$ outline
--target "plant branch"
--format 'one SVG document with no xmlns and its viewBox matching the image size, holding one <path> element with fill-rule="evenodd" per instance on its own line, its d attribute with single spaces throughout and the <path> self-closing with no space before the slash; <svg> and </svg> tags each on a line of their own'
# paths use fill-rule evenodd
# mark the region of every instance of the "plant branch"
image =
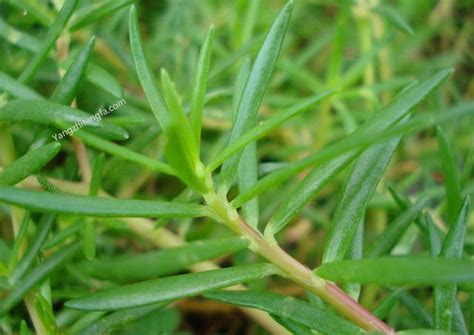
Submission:
<svg viewBox="0 0 474 335">
<path fill-rule="evenodd" d="M 217 195 L 213 190 L 203 196 L 208 206 L 215 213 L 215 219 L 231 228 L 235 232 L 239 235 L 246 237 L 251 241 L 250 248 L 276 266 L 282 271 L 282 275 L 317 295 L 337 310 L 340 314 L 349 319 L 364 329 L 370 331 L 378 331 L 387 334 L 395 334 L 395 331 L 359 304 L 336 285 L 316 275 L 307 267 L 299 262 L 286 252 L 276 243 L 267 241 L 261 233 L 242 220 L 237 212 L 224 197 Z"/>
</svg>

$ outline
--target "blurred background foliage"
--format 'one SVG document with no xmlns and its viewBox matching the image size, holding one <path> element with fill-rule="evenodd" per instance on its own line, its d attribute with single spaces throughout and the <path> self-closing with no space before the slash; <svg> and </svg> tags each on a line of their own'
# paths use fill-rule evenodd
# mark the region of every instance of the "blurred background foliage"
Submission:
<svg viewBox="0 0 474 335">
<path fill-rule="evenodd" d="M 413 80 L 431 73 L 440 68 L 452 67 L 456 70 L 453 77 L 415 109 L 420 115 L 441 113 L 445 107 L 474 98 L 474 3 L 470 0 L 429 0 L 365 1 L 296 0 L 288 34 L 260 115 L 262 120 L 306 97 L 330 88 L 341 88 L 341 93 L 325 101 L 313 111 L 299 115 L 258 143 L 259 170 L 262 175 L 289 161 L 295 161 L 349 133 Z M 154 73 L 165 67 L 175 82 L 184 102 L 188 102 L 198 53 L 208 27 L 214 24 L 215 36 L 204 121 L 202 156 L 205 162 L 224 147 L 230 127 L 233 88 L 242 62 L 255 55 L 276 15 L 286 1 L 280 0 L 144 0 L 136 2 L 147 56 Z M 113 122 L 126 126 L 131 135 L 124 145 L 155 158 L 161 157 L 163 146 L 158 129 L 138 83 L 130 53 L 128 38 L 128 5 L 64 36 L 70 44 L 66 53 L 72 55 L 82 50 L 89 36 L 95 34 L 97 39 L 93 62 L 111 74 L 109 90 L 88 80 L 83 83 L 76 102 L 80 109 L 90 112 L 109 105 L 121 98 L 110 87 L 121 87 L 127 105 L 108 117 Z M 366 217 L 366 244 L 402 211 L 388 191 L 388 185 L 396 185 L 397 190 L 413 198 L 426 194 L 431 196 L 429 211 L 444 230 L 443 178 L 434 128 L 404 138 L 389 166 L 388 171 L 370 203 Z M 203 334 L 258 334 L 266 332 L 234 308 L 196 298 L 183 300 L 131 323 L 118 333 L 127 334 L 188 333 Z M 16 78 L 26 66 L 56 14 L 60 0 L 16 1 L 0 1 L 0 70 Z M 313 267 L 320 263 L 326 233 L 346 176 L 347 169 L 321 192 L 281 236 L 281 245 L 303 263 Z M 122 198 L 171 199 L 185 188 L 174 178 L 156 175 L 128 162 L 112 159 L 105 164 L 102 186 L 109 193 Z M 157 248 L 152 242 L 132 232 L 121 220 L 101 219 L 98 226 L 97 253 L 100 258 L 125 253 L 142 253 Z M 460 182 L 463 194 L 473 194 L 474 138 L 472 117 L 443 127 L 460 170 Z M 432 289 L 405 290 L 398 298 L 399 302 L 387 315 L 388 323 L 397 329 L 424 327 L 430 318 L 429 309 L 432 303 Z M 50 277 L 53 302 L 80 295 L 86 290 L 114 286 L 114 282 L 78 272 L 74 261 Z M 206 219 L 192 225 L 191 220 L 168 223 L 168 228 L 185 241 L 230 236 L 226 229 Z M 41 95 L 50 96 L 59 80 L 58 60 L 70 58 L 58 46 L 30 85 Z M 63 152 L 44 170 L 47 176 L 80 181 L 76 160 L 71 143 L 65 143 Z M 269 191 L 261 196 L 261 222 L 266 222 L 297 182 L 287 181 L 279 192 Z M 405 233 L 394 250 L 393 254 L 426 253 L 419 231 L 412 225 Z M 267 284 L 264 279 L 248 285 L 257 288 L 267 285 L 273 290 L 289 295 L 305 297 L 303 289 L 283 280 L 273 279 Z M 360 300 L 363 305 L 372 310 L 391 292 L 381 287 L 364 285 Z M 14 125 L 12 131 L 19 157 L 42 129 L 34 125 L 29 132 Z M 65 310 L 60 303 L 53 305 L 58 327 L 69 328 L 84 316 L 82 312 Z M 6 207 L 0 206 L 0 245 L 0 250 L 10 243 L 11 227 Z M 13 317 L 0 323 L 0 333 L 18 329 L 20 321 L 29 319 L 19 305 Z M 246 250 L 217 261 L 222 265 L 251 263 L 257 257 Z M 474 297 L 461 291 L 459 299 L 472 330 Z M 474 254 L 474 227 L 471 218 L 466 237 L 465 252 Z M 56 232 L 74 224 L 72 218 L 61 217 Z M 77 11 L 92 4 L 102 2 L 82 0 Z"/>
</svg>

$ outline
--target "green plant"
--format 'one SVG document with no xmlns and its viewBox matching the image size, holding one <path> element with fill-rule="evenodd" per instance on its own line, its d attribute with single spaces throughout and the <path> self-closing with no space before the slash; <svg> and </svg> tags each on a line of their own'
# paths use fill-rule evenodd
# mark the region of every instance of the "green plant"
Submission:
<svg viewBox="0 0 474 335">
<path fill-rule="evenodd" d="M 246 24 L 231 37 L 237 51 L 231 55 L 217 38 L 218 30 L 210 26 L 197 56 L 193 81 L 178 72 L 187 70 L 185 64 L 176 59 L 176 84 L 163 67 L 158 85 L 142 39 L 137 11 L 132 1 L 110 1 L 78 7 L 77 0 L 66 0 L 54 20 L 50 7 L 37 6 L 34 20 L 51 27 L 42 41 L 2 23 L 9 30 L 1 36 L 13 44 L 36 53 L 18 76 L 0 72 L 1 112 L 0 200 L 4 216 L 10 218 L 12 228 L 0 240 L 0 326 L 3 331 L 29 333 L 19 303 L 24 300 L 35 331 L 40 334 L 69 333 L 96 334 L 131 331 L 149 316 L 162 317 L 169 326 L 176 314 L 165 314 L 176 301 L 196 296 L 240 307 L 269 333 L 332 334 L 394 333 L 398 325 L 424 329 L 398 332 L 402 334 L 469 332 L 463 316 L 474 312 L 456 292 L 473 295 L 474 265 L 468 231 L 473 168 L 472 141 L 463 170 L 459 169 L 455 152 L 441 127 L 436 130 L 445 191 L 436 186 L 417 192 L 415 201 L 405 194 L 427 171 L 390 186 L 390 198 L 381 196 L 386 170 L 405 139 L 415 132 L 431 133 L 434 126 L 450 123 L 469 137 L 459 120 L 472 120 L 474 102 L 457 98 L 453 107 L 446 107 L 439 87 L 455 72 L 452 68 L 438 69 L 414 82 L 392 78 L 386 52 L 393 36 L 372 36 L 371 23 L 381 29 L 387 23 L 411 36 L 415 32 L 395 8 L 360 1 L 356 6 L 350 2 L 338 4 L 339 22 L 332 30 L 333 44 L 324 83 L 302 65 L 321 50 L 311 45 L 296 61 L 285 56 L 279 64 L 294 5 L 292 0 L 283 7 L 263 39 L 251 40 L 260 1 L 241 2 Z M 281 234 L 302 215 L 322 222 L 327 234 L 324 245 L 317 241 L 323 264 L 312 270 L 283 246 L 287 240 Z M 271 136 L 296 119 L 302 131 L 312 132 L 309 120 L 321 120 L 322 127 L 314 137 L 318 143 L 293 152 L 277 152 L 278 139 L 265 148 L 279 164 L 260 164 L 256 141 Z M 204 121 L 213 94 L 207 93 L 212 79 L 225 73 L 226 66 L 243 58 L 233 86 L 222 93 L 230 110 L 228 135 L 209 132 Z M 127 14 L 130 52 L 118 51 L 119 39 L 108 28 L 102 37 L 109 45 L 98 47 L 98 38 L 80 33 L 108 15 L 118 18 L 108 26 L 115 27 Z M 303 87 L 312 96 L 302 99 L 283 94 L 285 108 L 258 121 L 267 91 L 281 85 Z M 29 85 L 50 57 L 55 61 L 59 77 L 49 100 Z M 356 18 L 360 36 L 360 57 L 343 70 L 343 50 L 350 15 Z M 109 102 L 122 97 L 131 102 L 104 119 L 90 121 L 91 106 L 104 105 L 86 101 L 91 97 Z M 272 292 L 265 284 L 271 277 L 294 283 L 308 298 L 294 298 Z M 341 196 L 333 192 L 320 214 L 310 202 L 330 186 L 339 187 L 339 176 L 347 169 Z M 116 70 L 129 78 L 137 77 L 146 101 L 123 78 L 124 91 L 102 61 L 117 63 Z M 406 287 L 433 287 L 433 317 L 426 316 L 424 295 L 413 297 Z M 405 323 L 387 318 L 398 302 L 406 306 L 413 321 Z M 364 225 L 373 202 L 381 198 L 384 205 L 375 211 L 374 228 Z M 370 112 L 357 117 L 349 111 L 354 96 Z M 443 111 L 412 116 L 415 107 L 434 96 L 425 106 Z M 116 237 L 122 238 L 142 252 L 122 254 Z M 71 37 L 87 42 L 86 47 L 68 57 Z M 221 268 L 210 260 L 233 254 L 230 267 Z M 185 10 L 171 1 L 167 12 L 171 20 Z M 158 191 L 141 189 L 147 180 L 159 180 Z M 18 1 L 14 6 L 31 11 L 30 1 Z M 102 64 L 94 64 L 94 50 L 101 50 Z M 53 144 L 56 131 L 71 136 Z M 377 288 L 387 297 L 375 307 Z M 377 87 L 374 74 L 380 65 L 381 87 Z M 249 57 L 255 45 L 260 46 L 252 63 Z M 392 90 L 402 87 L 398 95 L 391 97 Z M 311 111 L 322 113 L 316 117 L 307 115 Z M 360 296 L 363 284 L 368 297 Z M 35 129 L 35 136 L 28 136 L 28 129 Z M 94 95 L 92 84 L 101 89 Z M 14 160 L 17 151 L 24 155 Z M 174 41 L 165 41 L 171 49 Z"/>
</svg>

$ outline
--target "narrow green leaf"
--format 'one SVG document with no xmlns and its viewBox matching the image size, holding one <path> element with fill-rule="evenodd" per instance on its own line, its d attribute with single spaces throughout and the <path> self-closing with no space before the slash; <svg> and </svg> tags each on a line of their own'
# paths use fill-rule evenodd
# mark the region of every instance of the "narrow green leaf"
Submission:
<svg viewBox="0 0 474 335">
<path fill-rule="evenodd" d="M 348 321 L 342 319 L 335 314 L 327 310 L 297 299 L 269 292 L 249 291 L 218 291 L 207 293 L 203 296 L 207 298 L 235 305 L 259 309 L 280 317 L 285 318 L 321 332 L 325 334 L 364 334 L 362 330 Z"/>
<path fill-rule="evenodd" d="M 238 106 L 237 117 L 233 125 L 229 140 L 229 144 L 233 143 L 243 134 L 254 126 L 257 120 L 257 114 L 260 107 L 278 57 L 279 56 L 293 7 L 293 1 L 289 1 L 282 10 L 274 22 L 258 54 L 254 63 L 242 95 Z M 241 156 L 241 152 L 236 152 L 229 160 L 224 163 L 219 176 L 219 186 L 222 191 L 227 192 L 231 185 L 235 177 Z"/>
<path fill-rule="evenodd" d="M 74 108 L 46 101 L 22 100 L 16 100 L 8 103 L 0 110 L 0 121 L 13 122 L 28 122 L 38 124 L 54 126 L 61 129 L 61 122 L 69 124 L 69 126 L 74 125 L 76 130 L 82 127 L 102 137 L 112 140 L 123 140 L 128 139 L 128 133 L 122 128 L 110 123 L 104 121 L 98 122 L 102 117 L 98 114 L 92 115 Z M 57 139 L 61 139 L 70 134 L 66 132 L 63 134 L 55 134 Z M 75 132 L 71 128 L 71 133 Z"/>
<path fill-rule="evenodd" d="M 265 236 L 271 239 L 274 235 L 280 231 L 302 210 L 308 201 L 312 198 L 333 178 L 356 157 L 357 152 L 350 152 L 327 162 L 316 168 L 305 177 L 288 197 L 288 201 L 284 202 L 282 205 L 270 219 L 265 229 Z"/>
<path fill-rule="evenodd" d="M 83 235 L 83 251 L 86 258 L 90 260 L 95 258 L 96 252 L 96 234 L 95 223 L 93 219 L 86 219 L 84 224 Z M 92 175 L 89 187 L 89 196 L 93 197 L 97 196 L 99 191 L 101 182 L 105 155 L 102 153 L 96 157 L 92 171 Z"/>
<path fill-rule="evenodd" d="M 91 147 L 127 161 L 133 162 L 153 171 L 165 173 L 171 175 L 176 175 L 172 167 L 162 162 L 150 158 L 125 147 L 106 140 L 102 138 L 89 133 L 83 130 L 79 130 L 74 133 L 74 136 L 78 137 L 86 144 Z M 67 128 L 66 124 L 63 128 Z"/>
<path fill-rule="evenodd" d="M 104 163 L 105 161 L 105 154 L 101 153 L 95 159 L 92 171 L 92 175 L 89 187 L 89 196 L 97 196 L 100 188 L 102 179 Z"/>
<path fill-rule="evenodd" d="M 29 176 L 37 172 L 55 157 L 59 152 L 61 148 L 61 144 L 56 142 L 57 143 L 51 143 L 30 151 L 10 164 L 0 171 L 0 185 L 14 185 L 20 182 Z"/>
<path fill-rule="evenodd" d="M 36 38 L 29 34 L 19 30 L 9 25 L 0 17 L 0 37 L 1 37 L 10 43 L 23 49 L 29 50 L 34 52 L 39 49 L 40 43 Z"/>
<path fill-rule="evenodd" d="M 399 11 L 389 6 L 385 5 L 378 5 L 371 10 L 383 18 L 390 24 L 401 31 L 409 35 L 414 36 L 415 34 L 413 28 L 409 24 L 402 16 Z"/>
<path fill-rule="evenodd" d="M 79 268 L 86 273 L 97 278 L 122 281 L 131 280 L 140 280 L 154 278 L 173 274 L 183 270 L 195 263 L 216 258 L 244 249 L 248 246 L 248 241 L 240 237 L 233 237 L 224 239 L 193 242 L 180 247 L 163 250 L 136 255 L 128 255 L 111 258 L 97 259 L 93 261 L 85 262 L 79 264 Z"/>
<path fill-rule="evenodd" d="M 88 65 L 92 50 L 93 50 L 95 42 L 95 38 L 93 35 L 89 40 L 84 49 L 78 54 L 61 79 L 49 101 L 59 104 L 70 106 L 77 93 L 79 87 L 85 75 Z"/>
<path fill-rule="evenodd" d="M 88 296 L 72 300 L 66 302 L 66 306 L 71 308 L 85 310 L 110 310 L 142 306 L 157 303 L 164 302 L 197 295 L 212 290 L 227 287 L 240 283 L 273 275 L 278 272 L 274 266 L 266 263 L 257 263 L 259 264 L 248 265 L 188 274 L 174 276 L 137 283 L 107 290 Z"/>
<path fill-rule="evenodd" d="M 389 185 L 388 188 L 391 195 L 397 204 L 399 208 L 405 211 L 413 205 L 412 201 L 404 194 L 397 189 L 394 185 Z M 427 220 L 428 216 L 431 221 L 431 217 L 426 213 L 423 215 L 418 216 L 415 220 L 415 222 L 423 233 L 429 235 L 429 229 Z M 442 232 L 438 229 L 433 232 L 437 233 L 441 241 Z M 433 227 L 436 228 L 438 227 Z"/>
<path fill-rule="evenodd" d="M 202 123 L 202 118 L 205 101 L 205 96 L 210 64 L 212 49 L 213 27 L 211 26 L 208 31 L 200 51 L 193 84 L 190 113 L 190 118 L 193 131 L 198 147 L 200 146 L 200 142 Z"/>
<path fill-rule="evenodd" d="M 413 318 L 418 326 L 422 327 L 431 328 L 432 326 L 432 319 L 430 315 L 426 310 L 424 305 L 419 301 L 417 297 L 414 296 L 405 290 L 400 291 L 399 301 L 406 309 Z"/>
<path fill-rule="evenodd" d="M 450 228 L 446 237 L 443 243 L 442 248 L 440 253 L 440 257 L 451 258 L 453 257 L 458 258 L 462 256 L 464 244 L 464 239 L 469 219 L 470 203 L 470 199 L 468 196 L 463 202 L 462 206 L 459 211 L 454 225 Z"/>
<path fill-rule="evenodd" d="M 123 89 L 122 87 L 114 76 L 108 72 L 103 68 L 93 63 L 90 63 L 87 68 L 86 75 L 87 80 L 97 86 L 108 92 L 116 97 L 121 98 L 124 96 Z"/>
<path fill-rule="evenodd" d="M 78 0 L 66 0 L 63 5 L 55 20 L 49 29 L 41 44 L 40 48 L 33 58 L 19 77 L 19 81 L 22 83 L 28 83 L 35 75 L 39 68 L 46 59 L 50 50 L 52 49 L 56 41 L 59 37 L 70 18 L 77 4 Z"/>
<path fill-rule="evenodd" d="M 31 209 L 31 210 L 41 212 L 49 212 L 98 217 L 161 217 L 165 218 L 176 217 L 195 217 L 206 216 L 207 212 L 204 206 L 192 204 L 187 204 L 172 202 L 139 200 L 133 199 L 124 200 L 120 199 L 82 196 L 63 194 L 59 194 L 44 192 L 29 191 L 12 187 L 0 186 L 0 200 L 12 204 Z"/>
<path fill-rule="evenodd" d="M 314 165 L 323 163 L 352 150 L 363 149 L 378 142 L 398 136 L 414 133 L 441 124 L 455 121 L 461 118 L 474 115 L 474 104 L 471 102 L 467 102 L 448 109 L 448 112 L 440 113 L 436 115 L 421 115 L 403 124 L 396 125 L 384 130 L 375 132 L 370 134 L 364 134 L 352 138 L 352 142 L 343 141 L 329 146 L 313 155 L 311 161 Z M 268 163 L 274 167 L 268 169 L 270 174 L 259 180 L 257 184 L 248 191 L 232 200 L 231 204 L 236 208 L 240 207 L 245 202 L 274 187 L 312 165 L 306 161 L 302 160 L 294 163 Z"/>
<path fill-rule="evenodd" d="M 16 284 L 13 289 L 4 300 L 0 302 L 0 315 L 3 314 L 15 306 L 31 288 L 39 283 L 64 262 L 73 257 L 75 253 L 79 250 L 79 243 L 73 243 L 59 250 L 54 254 L 46 259 L 25 276 L 25 277 Z"/>
<path fill-rule="evenodd" d="M 36 310 L 43 326 L 48 334 L 54 335 L 58 334 L 56 322 L 54 314 L 52 310 L 51 304 L 45 298 L 42 294 L 38 292 L 35 296 L 35 304 Z"/>
<path fill-rule="evenodd" d="M 244 203 L 266 190 L 279 184 L 283 181 L 297 174 L 307 168 L 327 161 L 341 154 L 358 148 L 362 148 L 371 144 L 378 140 L 389 138 L 411 131 L 418 130 L 446 120 L 452 120 L 452 111 L 450 116 L 446 115 L 430 118 L 423 117 L 394 127 L 389 127 L 408 114 L 411 108 L 419 102 L 433 89 L 437 86 L 453 72 L 452 68 L 440 71 L 424 80 L 419 83 L 413 85 L 406 89 L 380 111 L 349 135 L 300 161 L 274 172 L 259 180 L 257 184 L 251 189 L 244 194 L 240 195 L 231 202 L 235 207 L 239 207 Z M 455 112 L 460 113 L 454 117 L 473 113 L 473 105 L 469 103 L 455 107 Z M 210 167 L 217 167 L 219 164 Z"/>
<path fill-rule="evenodd" d="M 256 142 L 252 142 L 245 148 L 237 170 L 238 178 L 238 188 L 240 193 L 244 192 L 255 184 L 258 179 L 258 165 L 257 146 Z M 232 123 L 235 123 L 237 116 L 238 106 L 248 78 L 251 68 L 251 63 L 250 58 L 247 57 L 243 62 L 234 85 L 234 89 L 232 97 Z M 242 206 L 242 215 L 245 221 L 254 228 L 258 228 L 259 216 L 259 205 L 258 198 L 254 198 Z"/>
<path fill-rule="evenodd" d="M 241 98 L 243 92 L 249 76 L 251 69 L 251 61 L 250 57 L 246 57 L 242 62 L 237 76 L 234 84 L 232 96 L 232 122 L 234 124 L 237 117 L 238 106 L 240 102 Z"/>
<path fill-rule="evenodd" d="M 75 223 L 61 230 L 62 231 L 55 232 L 55 234 L 43 244 L 41 250 L 44 251 L 59 245 L 68 239 L 75 236 L 77 234 L 81 231 L 82 226 L 80 220 L 76 220 L 79 221 Z"/>
<path fill-rule="evenodd" d="M 290 320 L 286 318 L 282 318 L 275 315 L 270 314 L 274 320 L 275 320 L 284 327 L 288 330 L 289 330 L 291 334 L 306 335 L 314 335 L 314 333 L 308 327 L 304 326 L 301 324 Z"/>
<path fill-rule="evenodd" d="M 43 244 L 46 240 L 51 230 L 56 218 L 55 214 L 48 214 L 43 216 L 37 227 L 35 235 L 31 241 L 30 240 L 29 246 L 26 252 L 23 256 L 21 260 L 12 272 L 12 273 L 9 279 L 11 283 L 17 283 L 29 269 L 36 257 L 39 253 Z"/>
<path fill-rule="evenodd" d="M 31 334 L 28 327 L 26 322 L 23 320 L 22 319 L 20 326 L 20 335 L 31 335 Z"/>
<path fill-rule="evenodd" d="M 5 3 L 16 7 L 23 12 L 29 13 L 33 17 L 40 23 L 45 26 L 50 26 L 54 20 L 53 12 L 48 10 L 44 3 L 40 1 L 30 0 L 18 0 L 14 1 L 9 1 Z"/>
<path fill-rule="evenodd" d="M 101 19 L 106 16 L 111 15 L 116 11 L 134 2 L 133 0 L 109 0 L 98 4 L 95 3 L 85 6 L 78 10 L 72 19 L 69 28 L 70 31 L 75 31 Z"/>
<path fill-rule="evenodd" d="M 31 220 L 31 213 L 27 210 L 24 215 L 21 223 L 20 228 L 16 236 L 15 235 L 15 240 L 11 250 L 8 266 L 10 270 L 15 269 L 17 262 L 18 264 L 20 249 L 24 241 L 28 228 L 29 224 Z"/>
<path fill-rule="evenodd" d="M 135 65 L 139 80 L 153 112 L 162 129 L 166 130 L 170 122 L 170 118 L 164 100 L 156 86 L 154 77 L 146 61 L 138 26 L 138 19 L 135 6 L 133 4 L 130 9 L 129 26 L 130 43 L 132 55 Z"/>
<path fill-rule="evenodd" d="M 373 314 L 380 319 L 385 319 L 398 302 L 401 291 L 401 289 L 398 289 L 393 291 L 386 297 L 372 310 L 372 314 Z"/>
<path fill-rule="evenodd" d="M 338 83 L 340 88 L 345 88 L 353 86 L 359 80 L 363 77 L 364 71 L 367 67 L 375 62 L 376 58 L 379 54 L 381 49 L 387 45 L 390 40 L 390 35 L 389 37 L 384 38 L 373 45 L 368 51 L 363 53 L 344 73 L 341 79 Z"/>
<path fill-rule="evenodd" d="M 459 259 L 462 257 L 466 230 L 467 229 L 470 207 L 470 199 L 469 197 L 465 199 L 454 223 L 449 230 L 447 235 L 442 245 L 441 251 L 439 255 L 440 259 Z M 434 328 L 447 331 L 451 331 L 453 316 L 453 309 L 456 297 L 457 288 L 456 283 L 448 285 L 439 285 L 434 287 L 433 304 L 433 322 Z"/>
<path fill-rule="evenodd" d="M 444 133 L 439 126 L 437 129 L 437 135 L 438 145 L 440 152 L 440 156 L 442 164 L 444 181 L 446 193 L 447 206 L 448 222 L 451 226 L 455 221 L 462 204 L 461 192 L 459 182 L 459 170 L 456 164 L 454 156 Z"/>
<path fill-rule="evenodd" d="M 170 123 L 168 127 L 165 131 L 167 136 L 167 141 L 165 149 L 165 154 L 170 164 L 184 182 L 193 188 L 203 193 L 207 190 L 204 180 L 204 168 L 199 159 L 199 152 L 191 126 L 188 119 L 185 114 L 174 85 L 167 74 L 166 70 L 162 69 L 161 76 L 165 97 L 167 103 L 170 116 Z"/>
<path fill-rule="evenodd" d="M 381 235 L 377 237 L 367 254 L 372 257 L 378 257 L 390 253 L 409 226 L 415 220 L 426 205 L 429 199 L 426 197 L 420 197 L 413 206 L 409 208 L 400 215 L 392 222 L 388 226 Z"/>
<path fill-rule="evenodd" d="M 364 233 L 365 229 L 362 219 L 358 226 L 351 244 L 349 249 L 346 254 L 345 259 L 363 259 L 364 243 Z M 343 284 L 343 288 L 354 300 L 358 301 L 360 296 L 361 290 L 361 285 L 357 283 L 349 283 L 344 285 Z"/>
<path fill-rule="evenodd" d="M 272 116 L 266 120 L 247 131 L 234 142 L 225 147 L 208 165 L 208 168 L 211 172 L 221 165 L 225 161 L 248 144 L 261 138 L 277 127 L 283 124 L 290 119 L 303 112 L 307 111 L 312 107 L 335 92 L 334 90 L 329 90 L 315 96 L 305 99 L 299 103 L 284 110 L 283 111 Z"/>
<path fill-rule="evenodd" d="M 244 192 L 251 188 L 258 180 L 258 167 L 257 144 L 254 142 L 248 145 L 244 150 L 237 170 L 238 178 L 238 184 L 239 192 Z M 242 215 L 245 221 L 252 227 L 257 228 L 259 221 L 259 202 L 257 197 L 242 206 Z"/>
<path fill-rule="evenodd" d="M 359 224 L 363 224 L 363 220 L 368 203 L 374 194 L 375 190 L 381 179 L 400 140 L 399 137 L 386 142 L 375 145 L 365 150 L 358 158 L 355 162 L 351 172 L 346 181 L 344 188 L 342 197 L 337 206 L 328 233 L 323 254 L 323 263 L 335 261 L 343 259 L 350 247 L 356 232 Z"/>
<path fill-rule="evenodd" d="M 199 161 L 195 161 L 193 164 L 193 160 L 189 154 L 188 148 L 184 141 L 183 134 L 175 124 L 169 124 L 167 131 L 167 142 L 165 148 L 165 155 L 168 162 L 179 177 L 183 182 L 192 188 L 202 193 L 208 192 L 208 187 L 204 178 L 204 165 Z M 186 133 L 192 136 L 191 132 Z"/>
<path fill-rule="evenodd" d="M 438 257 L 440 250 L 441 252 L 442 237 L 442 233 L 438 226 L 435 223 L 429 214 L 425 213 L 422 219 L 424 221 L 428 231 L 428 235 L 430 243 L 430 253 L 432 257 Z"/>
<path fill-rule="evenodd" d="M 396 333 L 399 335 L 456 335 L 456 333 L 455 333 L 444 331 L 429 329 L 411 329 L 409 330 L 403 330 Z"/>
<path fill-rule="evenodd" d="M 45 98 L 32 89 L 24 85 L 7 74 L 0 71 L 0 91 L 4 91 L 13 97 L 21 99 L 29 99 L 40 100 Z"/>
<path fill-rule="evenodd" d="M 375 258 L 356 260 L 346 260 L 323 264 L 315 270 L 316 274 L 326 279 L 338 282 L 342 282 L 373 283 L 385 285 L 425 285 L 438 284 L 469 283 L 474 281 L 474 260 L 446 258 L 439 259 L 419 257 L 382 257 L 380 258 Z"/>
<path fill-rule="evenodd" d="M 83 335 L 98 335 L 109 334 L 116 330 L 121 329 L 132 321 L 137 320 L 149 314 L 154 311 L 163 307 L 167 303 L 160 303 L 147 306 L 121 310 L 112 313 L 106 316 L 100 318 L 89 325 L 78 331 L 74 334 Z"/>
</svg>

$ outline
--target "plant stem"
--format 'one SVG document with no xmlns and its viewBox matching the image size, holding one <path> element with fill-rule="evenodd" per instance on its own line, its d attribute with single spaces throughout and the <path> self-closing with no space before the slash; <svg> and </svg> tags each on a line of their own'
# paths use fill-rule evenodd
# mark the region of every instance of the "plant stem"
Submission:
<svg viewBox="0 0 474 335">
<path fill-rule="evenodd" d="M 282 271 L 282 275 L 317 295 L 337 310 L 342 315 L 355 323 L 364 329 L 370 331 L 378 331 L 387 334 L 395 334 L 395 331 L 359 304 L 336 285 L 316 275 L 307 267 L 299 262 L 286 252 L 276 243 L 267 241 L 261 233 L 242 220 L 237 212 L 230 204 L 225 197 L 217 195 L 213 190 L 203 196 L 206 202 L 215 215 L 215 219 L 231 228 L 235 232 L 239 235 L 246 237 L 251 241 L 250 248 L 276 266 Z"/>
</svg>

